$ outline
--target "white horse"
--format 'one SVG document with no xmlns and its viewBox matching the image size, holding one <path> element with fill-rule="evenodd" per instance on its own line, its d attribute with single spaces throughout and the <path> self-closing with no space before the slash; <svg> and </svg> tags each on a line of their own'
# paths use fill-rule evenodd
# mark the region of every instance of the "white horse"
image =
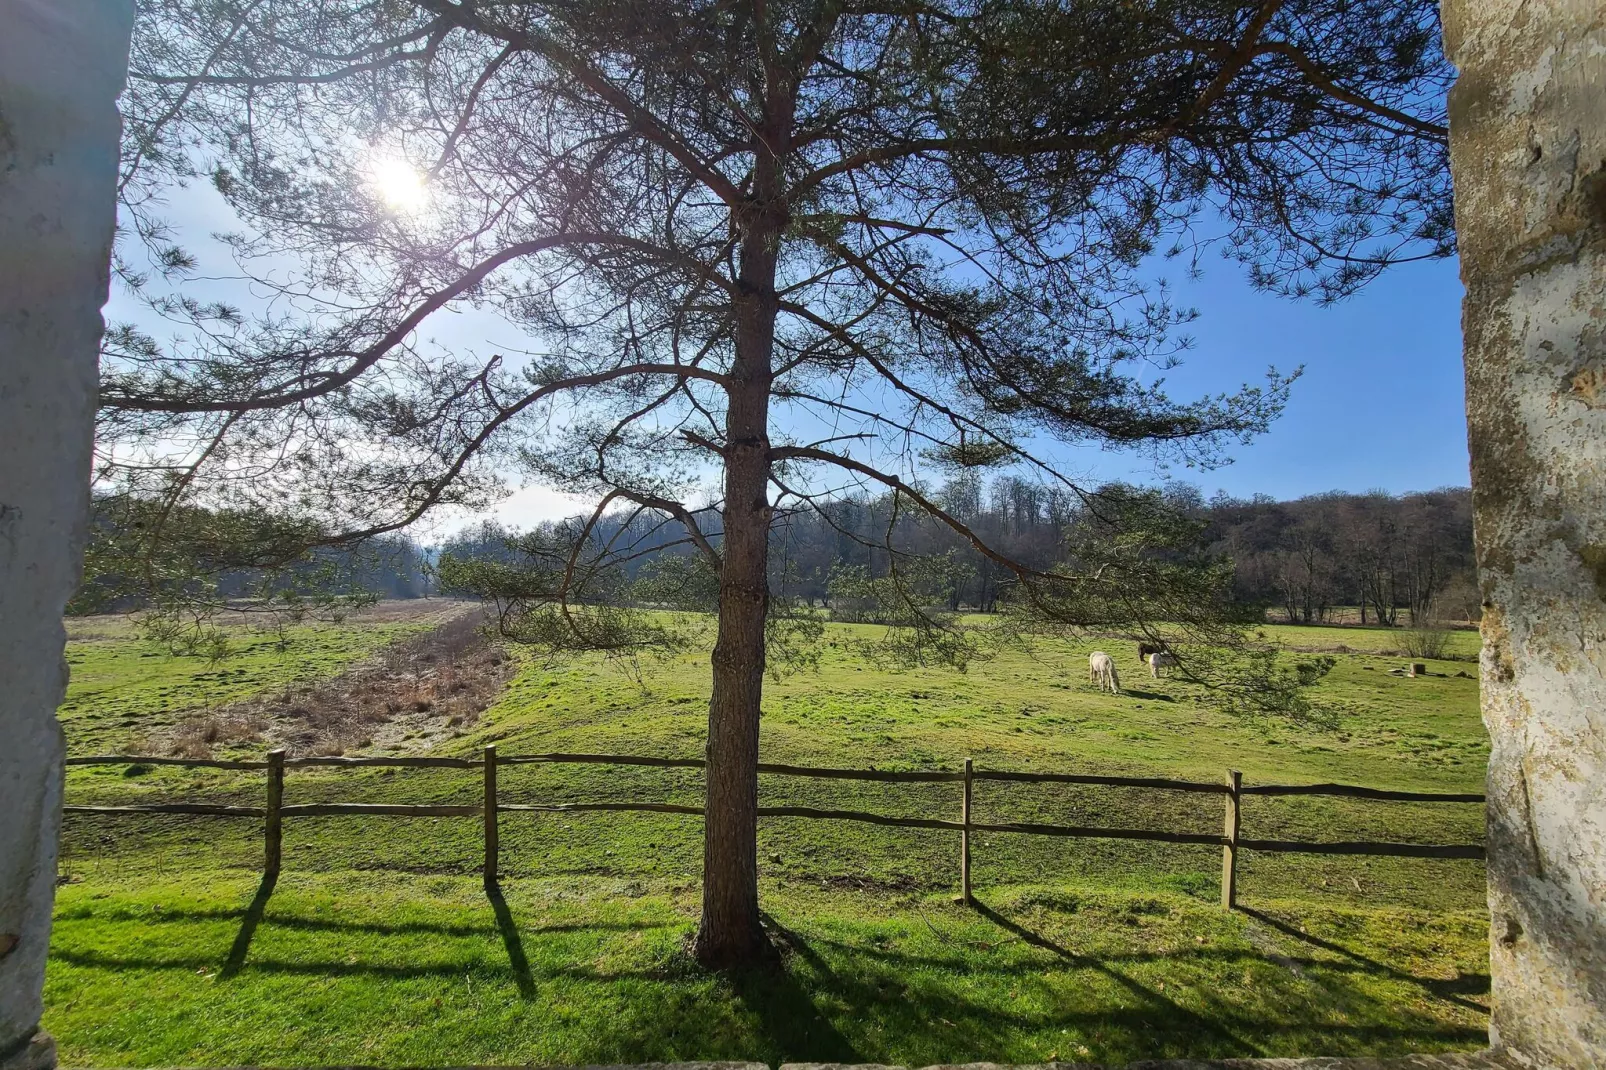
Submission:
<svg viewBox="0 0 1606 1070">
<path fill-rule="evenodd" d="M 1107 690 L 1116 694 L 1120 694 L 1120 685 L 1119 676 L 1113 658 L 1103 651 L 1095 651 L 1089 657 L 1090 683 L 1098 686 L 1101 691 Z"/>
<path fill-rule="evenodd" d="M 1177 666 L 1179 662 L 1175 655 L 1168 652 L 1162 651 L 1151 653 L 1148 658 L 1152 677 L 1157 679 L 1161 677 L 1161 669 Z"/>
</svg>

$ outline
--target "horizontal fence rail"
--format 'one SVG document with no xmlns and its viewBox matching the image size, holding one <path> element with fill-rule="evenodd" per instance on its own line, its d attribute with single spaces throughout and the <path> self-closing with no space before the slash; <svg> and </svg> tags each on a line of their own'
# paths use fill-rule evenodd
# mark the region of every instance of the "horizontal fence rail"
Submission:
<svg viewBox="0 0 1606 1070">
<path fill-rule="evenodd" d="M 1437 803 L 1483 803 L 1486 797 L 1480 793 L 1435 793 L 1403 791 L 1327 783 L 1306 785 L 1260 785 L 1242 787 L 1242 794 L 1270 796 L 1305 796 L 1312 795 L 1350 797 L 1374 800 L 1407 801 Z"/>
<path fill-rule="evenodd" d="M 173 814 L 262 818 L 267 815 L 267 810 L 262 807 L 185 803 L 161 803 L 121 806 L 66 805 L 62 809 L 66 813 L 112 814 Z"/>
<path fill-rule="evenodd" d="M 118 755 L 68 756 L 63 763 L 69 766 L 80 765 L 159 765 L 247 770 L 268 769 L 268 761 L 228 760 L 202 758 L 162 757 Z"/>
<path fill-rule="evenodd" d="M 758 763 L 759 774 L 890 783 L 961 783 L 964 792 L 960 818 L 908 817 L 797 805 L 759 806 L 758 816 L 861 822 L 880 826 L 960 832 L 961 838 L 961 900 L 971 902 L 971 834 L 980 832 L 1141 841 L 1222 847 L 1221 902 L 1229 910 L 1235 905 L 1238 851 L 1482 860 L 1486 853 L 1482 844 L 1421 844 L 1379 841 L 1289 841 L 1240 836 L 1242 796 L 1317 796 L 1439 804 L 1484 803 L 1483 794 L 1415 792 L 1330 783 L 1245 785 L 1239 772 L 1230 770 L 1222 784 L 1165 778 L 977 769 L 967 757 L 961 771 L 853 769 Z M 234 760 L 110 754 L 66 758 L 72 766 L 133 765 L 267 771 L 267 795 L 265 807 L 178 802 L 118 806 L 66 805 L 65 813 L 118 816 L 154 814 L 251 818 L 265 820 L 265 872 L 278 875 L 282 853 L 282 819 L 289 817 L 387 816 L 415 818 L 483 818 L 485 830 L 485 876 L 494 879 L 499 861 L 498 815 L 522 813 L 641 812 L 703 817 L 702 806 L 649 802 L 502 803 L 498 796 L 496 770 L 502 766 L 550 764 L 593 764 L 678 769 L 703 769 L 703 759 L 562 752 L 499 756 L 494 745 L 485 747 L 481 757 L 286 757 L 283 750 L 270 751 L 266 760 Z M 972 784 L 978 781 L 1044 783 L 1216 794 L 1226 796 L 1222 834 L 1044 823 L 976 821 L 972 815 Z M 484 788 L 480 804 L 402 804 L 341 802 L 284 804 L 284 770 L 311 768 L 348 769 L 372 767 L 482 770 Z"/>
</svg>

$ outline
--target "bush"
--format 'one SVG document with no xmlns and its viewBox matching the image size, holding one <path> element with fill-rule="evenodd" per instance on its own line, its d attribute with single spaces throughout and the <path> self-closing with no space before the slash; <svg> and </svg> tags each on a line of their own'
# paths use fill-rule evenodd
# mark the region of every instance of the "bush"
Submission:
<svg viewBox="0 0 1606 1070">
<path fill-rule="evenodd" d="M 1450 630 L 1435 623 L 1426 621 L 1420 625 L 1403 630 L 1400 639 L 1403 652 L 1413 658 L 1442 660 L 1449 645 L 1451 634 Z"/>
</svg>

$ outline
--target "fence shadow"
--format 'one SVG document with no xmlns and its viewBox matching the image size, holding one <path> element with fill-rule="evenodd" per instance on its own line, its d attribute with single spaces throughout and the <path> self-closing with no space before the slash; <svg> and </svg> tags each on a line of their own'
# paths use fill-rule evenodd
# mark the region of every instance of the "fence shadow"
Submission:
<svg viewBox="0 0 1606 1070">
<path fill-rule="evenodd" d="M 268 873 L 263 877 L 251 902 L 244 912 L 239 930 L 219 975 L 220 981 L 235 977 L 243 967 L 256 931 L 263 917 L 269 900 L 275 888 L 278 877 L 277 873 Z"/>
<path fill-rule="evenodd" d="M 1296 932 L 1298 924 L 1250 910 L 1245 915 L 1319 950 L 1298 963 L 1342 974 L 1302 978 L 1279 971 L 1223 999 L 1209 989 L 1211 969 L 1166 971 L 1165 961 L 1267 957 L 1247 947 L 1153 947 L 1089 951 L 1054 915 L 1005 901 L 997 908 L 977 902 L 975 912 L 998 932 L 968 920 L 949 933 L 925 923 L 940 944 L 836 932 L 801 913 L 786 915 L 797 931 L 766 912 L 764 921 L 783 957 L 783 967 L 708 976 L 692 964 L 673 936 L 654 937 L 643 954 L 597 955 L 546 934 L 687 928 L 683 913 L 666 921 L 534 924 L 531 901 L 493 881 L 482 884 L 493 918 L 472 900 L 454 900 L 456 925 L 421 925 L 402 919 L 349 923 L 324 915 L 301 927 L 298 888 L 289 885 L 270 920 L 264 915 L 276 882 L 264 880 L 245 909 L 196 912 L 241 919 L 222 977 L 282 979 L 357 976 L 385 981 L 436 978 L 451 986 L 471 970 L 492 966 L 505 1006 L 517 1006 L 490 941 L 493 919 L 524 1011 L 508 1017 L 526 1041 L 553 1027 L 539 1004 L 537 982 L 580 993 L 605 1008 L 566 1042 L 575 1062 L 659 1061 L 696 1056 L 827 1063 L 893 1062 L 917 1050 L 925 1061 L 954 1061 L 1007 1050 L 1024 1036 L 1078 1035 L 1115 1063 L 1178 1053 L 1241 1058 L 1314 1041 L 1358 1055 L 1372 1048 L 1484 1044 L 1485 1031 L 1426 1012 L 1358 975 L 1402 979 L 1460 1007 L 1485 979 L 1477 974 L 1442 982 L 1412 976 L 1336 943 Z M 54 960 L 101 970 L 211 972 L 232 922 L 213 923 L 208 940 L 152 940 L 141 930 L 150 920 L 139 912 L 123 920 L 131 936 L 124 947 L 55 949 Z M 378 949 L 358 963 L 339 942 L 316 935 L 348 928 L 358 933 L 453 933 L 467 937 L 461 950 L 424 963 Z M 1310 1001 L 1313 982 L 1329 992 L 1344 1015 L 1329 1015 Z M 403 951 L 440 945 L 426 938 L 394 942 Z M 268 1022 L 279 1010 L 267 1000 L 253 1010 Z M 1048 994 L 1015 1003 L 1014 988 Z M 1018 942 L 1053 956 L 1016 950 L 992 951 Z M 266 925 L 265 943 L 252 952 L 253 937 Z M 312 942 L 279 928 L 310 930 Z M 524 906 L 513 912 L 506 889 Z"/>
<path fill-rule="evenodd" d="M 534 999 L 536 987 L 518 929 L 499 884 L 489 879 L 484 885 L 519 993 L 525 1000 Z M 245 965 L 254 936 L 264 917 L 267 906 L 277 883 L 277 874 L 270 874 L 263 877 L 250 903 L 243 912 L 241 925 L 219 974 L 220 981 L 238 975 Z M 349 927 L 342 923 L 296 920 L 289 921 L 290 926 L 320 929 L 336 929 Z M 411 928 L 452 931 L 449 927 L 375 926 L 380 931 L 406 931 Z"/>
<path fill-rule="evenodd" d="M 519 932 L 498 881 L 488 876 L 484 882 L 484 889 L 496 919 L 496 926 L 501 937 L 520 996 L 526 1000 L 534 1000 L 536 993 L 536 987 Z"/>
<path fill-rule="evenodd" d="M 1185 1023 L 1201 1036 L 1212 1037 L 1237 1054 L 1254 1057 L 1263 1054 L 1256 1045 L 1230 1031 L 1220 1022 L 1203 1016 L 1098 959 L 1077 953 L 1030 929 L 977 900 L 972 900 L 972 907 L 983 917 L 1031 945 L 1050 952 L 1073 966 L 1093 970 L 1106 976 L 1125 988 L 1152 1008 L 1154 1017 L 1172 1023 Z"/>
<path fill-rule="evenodd" d="M 1247 916 L 1299 942 L 1346 958 L 1373 972 L 1384 974 L 1398 980 L 1417 985 L 1435 997 L 1483 1015 L 1490 1014 L 1487 1007 L 1462 997 L 1466 995 L 1487 994 L 1490 990 L 1490 977 L 1486 974 L 1464 976 L 1455 980 L 1442 980 L 1421 977 L 1359 953 L 1340 944 L 1314 936 L 1274 916 L 1240 905 L 1236 909 Z"/>
</svg>

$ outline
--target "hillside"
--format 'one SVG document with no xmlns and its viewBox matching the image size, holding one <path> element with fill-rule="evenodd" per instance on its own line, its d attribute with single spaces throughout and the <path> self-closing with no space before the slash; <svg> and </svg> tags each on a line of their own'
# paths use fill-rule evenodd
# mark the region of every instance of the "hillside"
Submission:
<svg viewBox="0 0 1606 1070">
<path fill-rule="evenodd" d="M 974 847 L 978 910 L 955 907 L 955 834 L 777 817 L 761 825 L 761 891 L 788 965 L 781 976 L 748 979 L 705 976 L 680 951 L 694 920 L 701 845 L 697 818 L 654 814 L 508 814 L 502 821 L 503 885 L 488 904 L 477 880 L 482 844 L 475 819 L 295 818 L 286 823 L 285 874 L 269 898 L 252 899 L 261 863 L 260 823 L 239 819 L 70 817 L 47 1021 L 75 1065 L 494 1061 L 581 1062 L 734 1056 L 907 1062 L 1135 1058 L 1148 1055 L 1419 1051 L 1481 1043 L 1485 926 L 1477 862 L 1249 854 L 1240 870 L 1242 912 L 1227 916 L 1215 905 L 1219 848 L 982 833 Z M 959 672 L 883 672 L 852 645 L 865 628 L 832 625 L 820 667 L 771 686 L 762 735 L 766 760 L 853 767 L 954 769 L 967 754 L 981 767 L 1160 774 L 1216 780 L 1238 767 L 1248 783 L 1336 780 L 1418 789 L 1477 790 L 1485 754 L 1474 680 L 1457 676 L 1466 662 L 1435 663 L 1441 676 L 1412 680 L 1387 675 L 1396 659 L 1348 653 L 1321 688 L 1347 711 L 1337 732 L 1237 723 L 1196 702 L 1188 684 L 1136 676 L 1135 654 L 1115 647 L 1129 690 L 1111 698 L 1086 687 L 1086 644 L 1046 644 Z M 491 741 L 505 754 L 560 750 L 696 756 L 702 736 L 707 655 L 639 665 L 639 678 L 599 661 L 525 665 L 477 721 L 419 731 L 377 750 L 473 755 Z M 1245 836 L 1475 842 L 1481 808 L 1294 798 L 1247 801 Z M 1219 800 L 1139 790 L 982 783 L 977 818 L 1219 831 Z M 641 799 L 698 803 L 695 772 L 575 766 L 505 768 L 500 791 L 510 801 Z M 291 771 L 287 801 L 477 802 L 479 776 L 448 770 Z M 72 771 L 69 802 L 200 798 L 257 802 L 261 774 L 114 767 Z M 824 782 L 765 776 L 763 801 L 956 817 L 955 786 Z M 134 654 L 138 639 L 102 639 L 73 647 L 81 669 Z M 350 640 L 352 626 L 303 636 L 298 658 Z M 92 740 L 100 750 L 141 729 L 138 709 Z M 261 753 L 262 740 L 218 745 L 218 754 Z M 240 688 L 279 679 L 243 663 Z M 385 1036 L 384 1051 L 353 1046 L 360 1037 Z"/>
</svg>

